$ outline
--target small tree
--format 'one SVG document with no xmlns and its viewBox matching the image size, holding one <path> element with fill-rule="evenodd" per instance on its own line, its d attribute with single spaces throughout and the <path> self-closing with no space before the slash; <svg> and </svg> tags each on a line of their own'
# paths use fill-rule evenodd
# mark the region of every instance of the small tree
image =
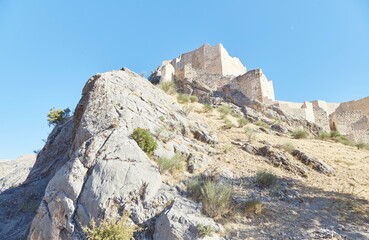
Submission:
<svg viewBox="0 0 369 240">
<path fill-rule="evenodd" d="M 69 108 L 63 109 L 65 110 L 59 109 L 51 108 L 47 116 L 48 117 L 47 121 L 49 126 L 52 125 L 54 126 L 60 123 L 66 118 L 70 116 L 70 112 L 71 112 Z"/>
</svg>

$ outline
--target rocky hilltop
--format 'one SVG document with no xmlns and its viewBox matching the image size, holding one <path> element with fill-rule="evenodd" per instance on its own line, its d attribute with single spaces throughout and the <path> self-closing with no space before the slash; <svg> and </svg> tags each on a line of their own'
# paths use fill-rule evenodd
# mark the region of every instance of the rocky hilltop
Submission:
<svg viewBox="0 0 369 240">
<path fill-rule="evenodd" d="M 260 69 L 246 71 L 246 67 L 236 58 L 230 57 L 222 45 L 213 46 L 205 45 L 200 48 L 170 61 L 166 61 L 150 76 L 149 81 L 126 68 L 120 70 L 97 74 L 88 80 L 72 117 L 65 118 L 54 127 L 31 170 L 19 168 L 19 172 L 25 179 L 1 181 L 0 204 L 0 239 L 86 239 L 88 235 L 85 229 L 94 220 L 99 224 L 106 219 L 117 220 L 128 216 L 127 225 L 134 227 L 134 238 L 159 240 L 196 239 L 369 239 L 369 197 L 368 188 L 369 152 L 365 144 L 354 146 L 337 142 L 345 137 L 334 131 L 328 136 L 322 134 L 323 130 L 344 130 L 360 136 L 356 132 L 368 125 L 365 118 L 368 114 L 364 100 L 339 104 L 327 104 L 317 100 L 320 110 L 312 103 L 304 103 L 304 107 L 298 108 L 298 103 L 287 103 L 275 100 L 273 86 Z M 151 152 L 132 135 L 139 129 L 149 132 Z M 312 105 L 314 119 L 297 115 L 306 110 Z M 340 124 L 350 117 L 355 124 Z"/>
</svg>

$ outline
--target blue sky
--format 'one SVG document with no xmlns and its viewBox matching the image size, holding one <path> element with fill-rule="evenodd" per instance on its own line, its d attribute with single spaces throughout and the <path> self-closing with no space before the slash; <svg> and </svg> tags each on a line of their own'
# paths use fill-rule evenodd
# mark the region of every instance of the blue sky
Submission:
<svg viewBox="0 0 369 240">
<path fill-rule="evenodd" d="M 218 0 L 156 1 L 93 1 L 62 0 L 58 1 L 0 0 L 0 110 L 0 159 L 10 159 L 43 147 L 42 139 L 46 139 L 51 130 L 47 125 L 46 116 L 50 108 L 74 108 L 79 100 L 82 88 L 89 77 L 97 73 L 127 67 L 139 73 L 153 71 L 164 59 L 171 59 L 182 53 L 195 49 L 205 43 L 222 43 L 232 56 L 238 56 L 248 69 L 262 68 L 267 77 L 273 80 L 276 96 L 278 100 L 299 101 L 321 99 L 336 103 L 369 96 L 369 0 L 286 0 L 282 1 L 268 0 L 236 0 L 222 1 Z"/>
</svg>

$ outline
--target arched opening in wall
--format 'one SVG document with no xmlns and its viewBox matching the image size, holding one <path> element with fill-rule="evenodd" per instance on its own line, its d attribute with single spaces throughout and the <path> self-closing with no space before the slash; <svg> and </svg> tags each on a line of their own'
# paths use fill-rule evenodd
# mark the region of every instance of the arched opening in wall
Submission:
<svg viewBox="0 0 369 240">
<path fill-rule="evenodd" d="M 330 122 L 330 130 L 333 131 L 337 131 L 337 127 L 336 123 L 334 119 L 331 119 Z"/>
</svg>

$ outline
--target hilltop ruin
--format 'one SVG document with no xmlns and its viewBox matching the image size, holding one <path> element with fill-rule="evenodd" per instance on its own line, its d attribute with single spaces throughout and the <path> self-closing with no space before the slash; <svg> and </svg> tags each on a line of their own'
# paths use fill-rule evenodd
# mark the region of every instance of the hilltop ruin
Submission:
<svg viewBox="0 0 369 240">
<path fill-rule="evenodd" d="M 355 101 L 340 103 L 330 103 L 321 100 L 307 101 L 301 103 L 276 100 L 272 81 L 267 78 L 261 69 L 255 69 L 247 71 L 245 66 L 241 63 L 239 59 L 230 56 L 221 43 L 214 46 L 206 44 L 195 50 L 182 54 L 178 57 L 172 60 L 163 62 L 152 74 L 149 79 L 154 83 L 158 83 L 162 81 L 174 81 L 178 89 L 184 93 L 197 95 L 201 101 L 206 102 L 212 97 L 219 97 L 224 98 L 239 106 L 248 105 L 252 102 L 256 101 L 265 106 L 274 106 L 295 118 L 306 120 L 319 126 L 326 131 L 338 131 L 342 134 L 346 135 L 352 140 L 356 142 L 364 142 L 369 143 L 369 97 Z"/>
</svg>

